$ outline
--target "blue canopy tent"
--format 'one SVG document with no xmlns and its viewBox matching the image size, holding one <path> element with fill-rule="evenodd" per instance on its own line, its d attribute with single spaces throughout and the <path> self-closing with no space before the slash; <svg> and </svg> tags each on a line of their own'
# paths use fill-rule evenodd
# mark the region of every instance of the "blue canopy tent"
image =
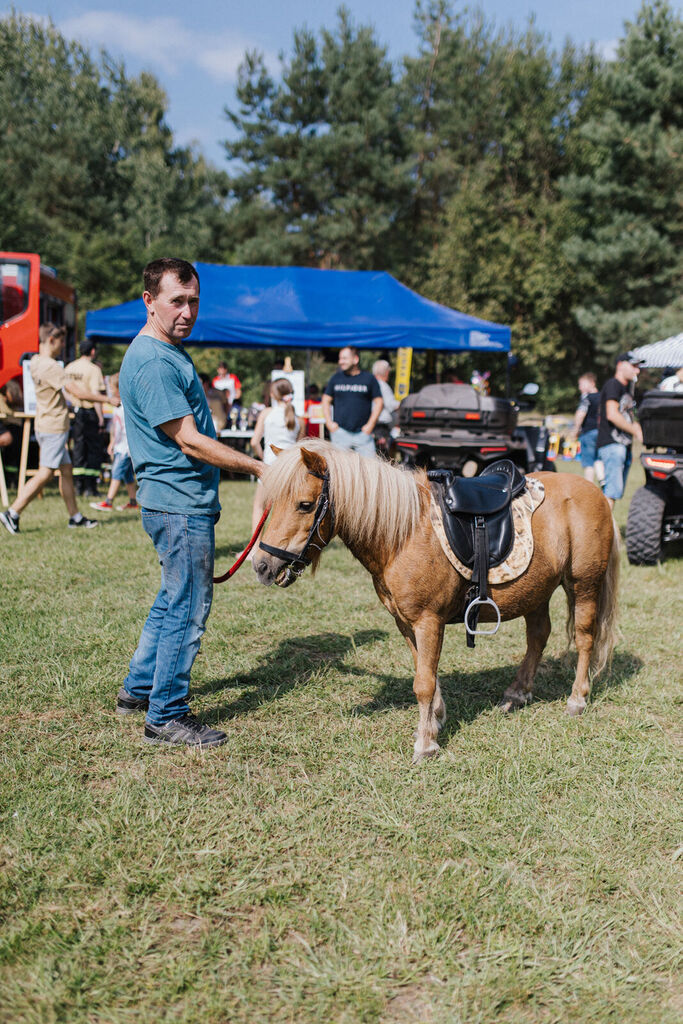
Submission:
<svg viewBox="0 0 683 1024">
<path fill-rule="evenodd" d="M 421 297 L 385 272 L 320 270 L 311 268 L 238 266 L 196 263 L 201 285 L 200 313 L 187 344 L 216 347 L 339 348 L 347 344 L 367 349 L 395 349 L 402 346 L 420 350 L 455 351 L 510 351 L 510 328 L 469 316 Z M 127 343 L 139 332 L 146 320 L 144 302 L 140 299 L 86 314 L 86 337 L 96 342 Z"/>
</svg>

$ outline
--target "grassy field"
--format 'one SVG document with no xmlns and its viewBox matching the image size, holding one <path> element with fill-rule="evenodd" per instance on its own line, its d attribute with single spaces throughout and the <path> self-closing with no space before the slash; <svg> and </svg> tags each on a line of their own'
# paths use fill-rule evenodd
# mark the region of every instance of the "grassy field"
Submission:
<svg viewBox="0 0 683 1024">
<path fill-rule="evenodd" d="M 0 613 L 1 786 L 0 793 L 0 1022 L 125 1022 L 463 1024 L 550 1022 L 679 1022 L 683 1016 L 678 902 L 681 866 L 680 710 L 683 589 L 681 557 L 651 568 L 622 567 L 620 640 L 611 672 L 597 682 L 587 713 L 578 721 L 563 714 L 575 660 L 564 651 L 564 600 L 553 600 L 554 629 L 531 706 L 507 718 L 495 706 L 524 651 L 522 622 L 506 624 L 496 638 L 467 651 L 461 626 L 448 631 L 440 672 L 449 715 L 439 759 L 410 767 L 416 716 L 409 654 L 394 625 L 375 597 L 370 578 L 337 542 L 324 554 L 319 574 L 283 591 L 261 588 L 248 568 L 219 588 L 194 677 L 194 710 L 230 733 L 227 745 L 207 754 L 142 746 L 140 721 L 116 717 L 113 702 L 159 579 L 152 549 L 136 517 L 113 516 L 96 531 L 67 531 L 63 505 L 54 492 L 25 511 L 21 537 L 0 536 L 3 585 Z M 222 484 L 223 516 L 217 528 L 221 571 L 247 539 L 252 484 L 234 481 Z M 642 480 L 640 467 L 633 469 L 629 492 Z M 622 528 L 628 501 L 617 506 Z"/>
</svg>

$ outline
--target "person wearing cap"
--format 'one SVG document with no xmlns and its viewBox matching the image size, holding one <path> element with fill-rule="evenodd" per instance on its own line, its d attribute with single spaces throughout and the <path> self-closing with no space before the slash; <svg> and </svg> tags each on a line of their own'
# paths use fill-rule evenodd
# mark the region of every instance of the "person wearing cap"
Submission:
<svg viewBox="0 0 683 1024">
<path fill-rule="evenodd" d="M 634 439 L 642 442 L 642 431 L 634 416 L 635 408 L 633 389 L 639 374 L 642 361 L 631 352 L 618 355 L 614 376 L 605 383 L 600 394 L 600 403 L 598 419 L 597 454 L 604 467 L 603 491 L 612 508 L 623 495 L 632 457 L 632 444 Z"/>
<path fill-rule="evenodd" d="M 98 494 L 97 485 L 100 474 L 103 455 L 103 447 L 100 433 L 104 425 L 101 402 L 97 402 L 71 397 L 71 401 L 75 412 L 72 428 L 74 482 L 76 493 L 94 497 Z M 66 381 L 86 389 L 90 392 L 101 396 L 101 401 L 107 400 L 104 380 L 101 369 L 95 362 L 96 348 L 91 340 L 85 339 L 80 346 L 80 358 L 68 364 L 65 369 Z"/>
</svg>

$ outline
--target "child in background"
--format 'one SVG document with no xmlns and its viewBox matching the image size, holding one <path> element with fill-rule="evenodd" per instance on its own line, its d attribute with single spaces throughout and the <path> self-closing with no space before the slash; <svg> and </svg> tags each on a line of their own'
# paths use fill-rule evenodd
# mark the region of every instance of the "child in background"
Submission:
<svg viewBox="0 0 683 1024">
<path fill-rule="evenodd" d="M 110 427 L 110 441 L 107 451 L 109 455 L 113 460 L 109 490 L 105 499 L 98 502 L 91 502 L 91 507 L 100 511 L 113 511 L 113 501 L 117 494 L 121 483 L 125 483 L 128 491 L 128 502 L 122 506 L 118 506 L 118 510 L 137 510 L 136 489 L 135 478 L 126 436 L 123 407 L 119 404 L 114 410 Z M 120 400 L 118 384 L 120 374 L 116 373 L 109 380 L 112 395 Z"/>
<path fill-rule="evenodd" d="M 267 466 L 272 464 L 276 457 L 270 446 L 274 445 L 282 450 L 291 447 L 303 434 L 305 424 L 299 422 L 292 405 L 293 391 L 291 383 L 285 378 L 279 378 L 271 383 L 270 390 L 271 405 L 261 411 L 258 417 L 251 442 L 251 446 L 255 457 L 263 460 Z M 252 516 L 252 533 L 256 529 L 264 511 L 263 488 L 259 480 L 255 493 Z"/>
</svg>

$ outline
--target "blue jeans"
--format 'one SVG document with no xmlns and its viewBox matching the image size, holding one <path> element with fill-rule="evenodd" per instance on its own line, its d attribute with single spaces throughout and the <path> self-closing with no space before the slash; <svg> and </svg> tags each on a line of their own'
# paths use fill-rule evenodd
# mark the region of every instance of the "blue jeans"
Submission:
<svg viewBox="0 0 683 1024">
<path fill-rule="evenodd" d="M 604 475 L 603 492 L 605 496 L 615 501 L 623 496 L 627 477 L 631 463 L 632 453 L 631 447 L 615 442 L 599 448 L 597 457 L 604 463 Z"/>
<path fill-rule="evenodd" d="M 161 586 L 144 626 L 123 686 L 130 695 L 139 699 L 149 698 L 148 723 L 158 725 L 187 713 L 191 669 L 198 651 L 212 603 L 215 543 L 214 530 L 217 515 L 188 515 L 142 510 L 142 524 L 154 544 L 161 566 Z"/>
<path fill-rule="evenodd" d="M 583 468 L 589 468 L 593 466 L 596 460 L 597 427 L 580 435 L 580 460 Z"/>
<path fill-rule="evenodd" d="M 376 451 L 374 437 L 373 435 L 368 435 L 361 431 L 353 432 L 348 431 L 343 428 L 339 427 L 330 436 L 331 443 L 335 446 L 344 449 L 355 451 L 362 456 L 372 458 L 376 457 Z"/>
</svg>

